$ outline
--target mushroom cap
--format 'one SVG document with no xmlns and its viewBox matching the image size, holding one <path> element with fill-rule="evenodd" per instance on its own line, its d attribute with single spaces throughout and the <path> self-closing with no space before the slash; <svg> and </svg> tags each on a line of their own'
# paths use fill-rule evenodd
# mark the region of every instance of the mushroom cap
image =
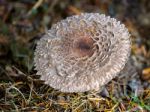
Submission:
<svg viewBox="0 0 150 112">
<path fill-rule="evenodd" d="M 115 19 L 105 15 L 96 13 L 82 13 L 82 14 L 69 17 L 53 25 L 50 30 L 48 30 L 44 36 L 37 43 L 34 60 L 35 64 L 35 68 L 37 71 L 37 75 L 41 75 L 41 80 L 44 80 L 46 84 L 50 85 L 50 86 L 63 92 L 83 92 L 91 90 L 98 90 L 119 74 L 119 73 L 124 67 L 127 61 L 130 54 L 130 35 L 126 27 Z"/>
</svg>

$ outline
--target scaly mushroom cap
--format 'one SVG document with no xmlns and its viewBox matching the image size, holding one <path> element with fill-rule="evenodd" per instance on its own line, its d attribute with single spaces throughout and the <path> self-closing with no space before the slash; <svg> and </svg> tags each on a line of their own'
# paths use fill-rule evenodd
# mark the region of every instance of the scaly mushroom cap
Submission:
<svg viewBox="0 0 150 112">
<path fill-rule="evenodd" d="M 124 67 L 128 59 L 130 52 L 130 36 L 125 26 L 115 19 L 108 16 L 97 14 L 99 13 L 83 13 L 80 15 L 72 16 L 53 25 L 51 29 L 47 31 L 47 32 L 40 40 L 37 44 L 34 60 L 37 72 L 37 75 L 41 75 L 41 79 L 45 81 L 45 83 L 56 89 L 57 89 L 63 92 L 82 92 L 92 90 L 98 90 L 104 85 L 114 78 Z"/>
</svg>

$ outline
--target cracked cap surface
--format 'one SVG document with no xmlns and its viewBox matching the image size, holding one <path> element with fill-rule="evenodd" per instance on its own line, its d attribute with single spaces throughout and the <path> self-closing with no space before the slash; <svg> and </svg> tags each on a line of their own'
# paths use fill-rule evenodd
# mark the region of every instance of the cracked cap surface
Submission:
<svg viewBox="0 0 150 112">
<path fill-rule="evenodd" d="M 47 31 L 45 35 L 41 38 L 37 45 L 35 52 L 35 56 L 34 60 L 35 64 L 35 68 L 37 71 L 37 75 L 41 75 L 41 80 L 44 80 L 46 84 L 50 85 L 50 86 L 63 92 L 83 92 L 91 90 L 99 90 L 102 86 L 106 84 L 116 76 L 117 76 L 124 67 L 128 59 L 130 52 L 130 35 L 126 27 L 115 19 L 105 15 L 96 13 L 82 13 L 81 15 L 77 15 L 69 17 L 53 25 L 51 29 Z"/>
</svg>

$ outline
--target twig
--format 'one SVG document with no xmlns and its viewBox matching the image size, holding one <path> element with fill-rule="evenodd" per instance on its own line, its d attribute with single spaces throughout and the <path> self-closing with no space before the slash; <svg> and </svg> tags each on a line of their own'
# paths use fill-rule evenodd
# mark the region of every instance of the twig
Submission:
<svg viewBox="0 0 150 112">
<path fill-rule="evenodd" d="M 32 8 L 33 9 L 29 10 L 29 12 L 27 14 L 28 16 L 31 15 L 32 11 L 37 9 L 39 6 L 40 8 L 40 6 L 43 2 L 45 0 L 38 0 Z"/>
</svg>

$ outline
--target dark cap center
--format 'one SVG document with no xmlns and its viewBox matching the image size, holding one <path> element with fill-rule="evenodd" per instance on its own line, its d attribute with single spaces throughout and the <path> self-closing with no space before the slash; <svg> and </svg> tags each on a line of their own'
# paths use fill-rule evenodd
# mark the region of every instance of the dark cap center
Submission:
<svg viewBox="0 0 150 112">
<path fill-rule="evenodd" d="M 93 48 L 92 50 L 93 46 L 93 40 L 90 38 L 81 38 L 83 39 L 79 39 L 79 40 L 75 42 L 75 47 L 74 45 L 75 51 L 78 55 L 79 57 L 83 57 L 89 55 L 87 56 L 91 56 L 93 53 Z"/>
<path fill-rule="evenodd" d="M 91 49 L 91 47 L 88 43 L 80 41 L 78 44 L 78 49 L 80 49 L 84 51 L 87 51 Z"/>
</svg>

